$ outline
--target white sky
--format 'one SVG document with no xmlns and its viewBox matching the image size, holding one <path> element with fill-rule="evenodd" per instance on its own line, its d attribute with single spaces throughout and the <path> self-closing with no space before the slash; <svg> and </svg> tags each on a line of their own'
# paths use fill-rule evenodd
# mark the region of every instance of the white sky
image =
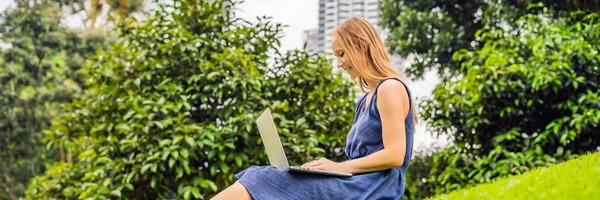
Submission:
<svg viewBox="0 0 600 200">
<path fill-rule="evenodd" d="M 3 0 L 1 1 L 0 2 L 0 11 L 4 11 L 9 5 L 13 3 L 13 0 Z"/>
<path fill-rule="evenodd" d="M 289 26 L 283 29 L 285 35 L 281 40 L 281 50 L 289 50 L 298 48 L 302 48 L 303 43 L 302 34 L 304 30 L 309 29 L 317 28 L 318 24 L 318 0 L 246 0 L 239 7 L 238 17 L 243 18 L 251 22 L 255 22 L 257 16 L 268 16 L 272 17 L 274 22 L 282 23 Z M 432 90 L 440 82 L 435 73 L 426 73 L 424 81 L 414 82 L 409 82 L 411 91 L 415 97 L 420 98 L 431 96 Z M 417 132 L 415 135 L 415 150 L 422 149 L 429 147 L 435 142 L 445 145 L 449 143 L 446 138 L 435 139 L 431 134 L 426 131 L 424 125 L 417 126 Z M 14 0 L 0 0 L 0 11 L 4 11 L 9 5 L 13 4 Z"/>
</svg>

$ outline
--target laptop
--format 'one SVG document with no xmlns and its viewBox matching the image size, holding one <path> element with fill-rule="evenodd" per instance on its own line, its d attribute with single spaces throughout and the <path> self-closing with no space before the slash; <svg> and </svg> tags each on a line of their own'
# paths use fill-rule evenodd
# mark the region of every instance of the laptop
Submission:
<svg viewBox="0 0 600 200">
<path fill-rule="evenodd" d="M 353 175 L 350 173 L 346 173 L 330 171 L 326 171 L 313 169 L 305 168 L 294 166 L 289 166 L 289 164 L 286 156 L 281 142 L 273 119 L 269 108 L 267 108 L 256 121 L 263 143 L 265 147 L 270 164 L 275 167 L 286 171 L 295 172 L 311 173 L 316 174 L 335 176 L 349 177 Z"/>
</svg>

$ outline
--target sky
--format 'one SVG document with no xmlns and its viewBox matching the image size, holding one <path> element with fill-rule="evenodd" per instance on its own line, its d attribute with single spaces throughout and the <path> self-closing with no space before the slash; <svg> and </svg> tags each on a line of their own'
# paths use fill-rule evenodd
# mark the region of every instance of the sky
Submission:
<svg viewBox="0 0 600 200">
<path fill-rule="evenodd" d="M 273 21 L 289 26 L 283 29 L 284 36 L 281 40 L 281 47 L 280 51 L 302 48 L 304 42 L 302 38 L 303 31 L 309 29 L 313 29 L 318 27 L 318 0 L 245 0 L 238 8 L 237 16 L 245 19 L 251 22 L 256 22 L 256 16 L 268 16 L 272 17 Z M 439 79 L 433 71 L 425 74 L 424 80 L 416 82 L 412 81 L 407 81 L 413 95 L 416 99 L 420 99 L 430 97 L 435 86 L 439 83 Z M 424 149 L 431 146 L 432 142 L 444 145 L 450 144 L 447 138 L 435 138 L 431 133 L 427 132 L 426 127 L 421 123 L 417 128 L 415 135 L 415 150 Z M 8 6 L 13 4 L 14 0 L 0 0 L 0 11 L 4 11 Z"/>
</svg>

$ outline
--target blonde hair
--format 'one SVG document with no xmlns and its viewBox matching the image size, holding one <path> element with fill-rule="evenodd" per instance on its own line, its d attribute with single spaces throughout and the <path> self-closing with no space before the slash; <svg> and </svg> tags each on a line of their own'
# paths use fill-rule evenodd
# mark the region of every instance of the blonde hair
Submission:
<svg viewBox="0 0 600 200">
<path fill-rule="evenodd" d="M 392 66 L 389 55 L 374 26 L 365 19 L 358 17 L 350 17 L 333 32 L 334 37 L 339 43 L 341 47 L 348 56 L 354 67 L 359 73 L 358 84 L 361 91 L 367 93 L 368 87 L 366 80 L 383 80 L 387 78 L 397 78 L 401 80 L 398 72 L 395 67 Z M 415 123 L 419 123 L 415 108 L 413 101 L 412 106 Z"/>
</svg>

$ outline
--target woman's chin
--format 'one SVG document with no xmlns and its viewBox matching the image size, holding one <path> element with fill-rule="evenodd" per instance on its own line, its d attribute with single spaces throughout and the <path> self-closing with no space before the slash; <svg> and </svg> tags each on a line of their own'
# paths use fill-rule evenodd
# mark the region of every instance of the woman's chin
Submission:
<svg viewBox="0 0 600 200">
<path fill-rule="evenodd" d="M 349 72 L 351 73 L 348 73 L 349 76 L 351 80 L 355 80 L 358 76 L 353 73 Z"/>
</svg>

